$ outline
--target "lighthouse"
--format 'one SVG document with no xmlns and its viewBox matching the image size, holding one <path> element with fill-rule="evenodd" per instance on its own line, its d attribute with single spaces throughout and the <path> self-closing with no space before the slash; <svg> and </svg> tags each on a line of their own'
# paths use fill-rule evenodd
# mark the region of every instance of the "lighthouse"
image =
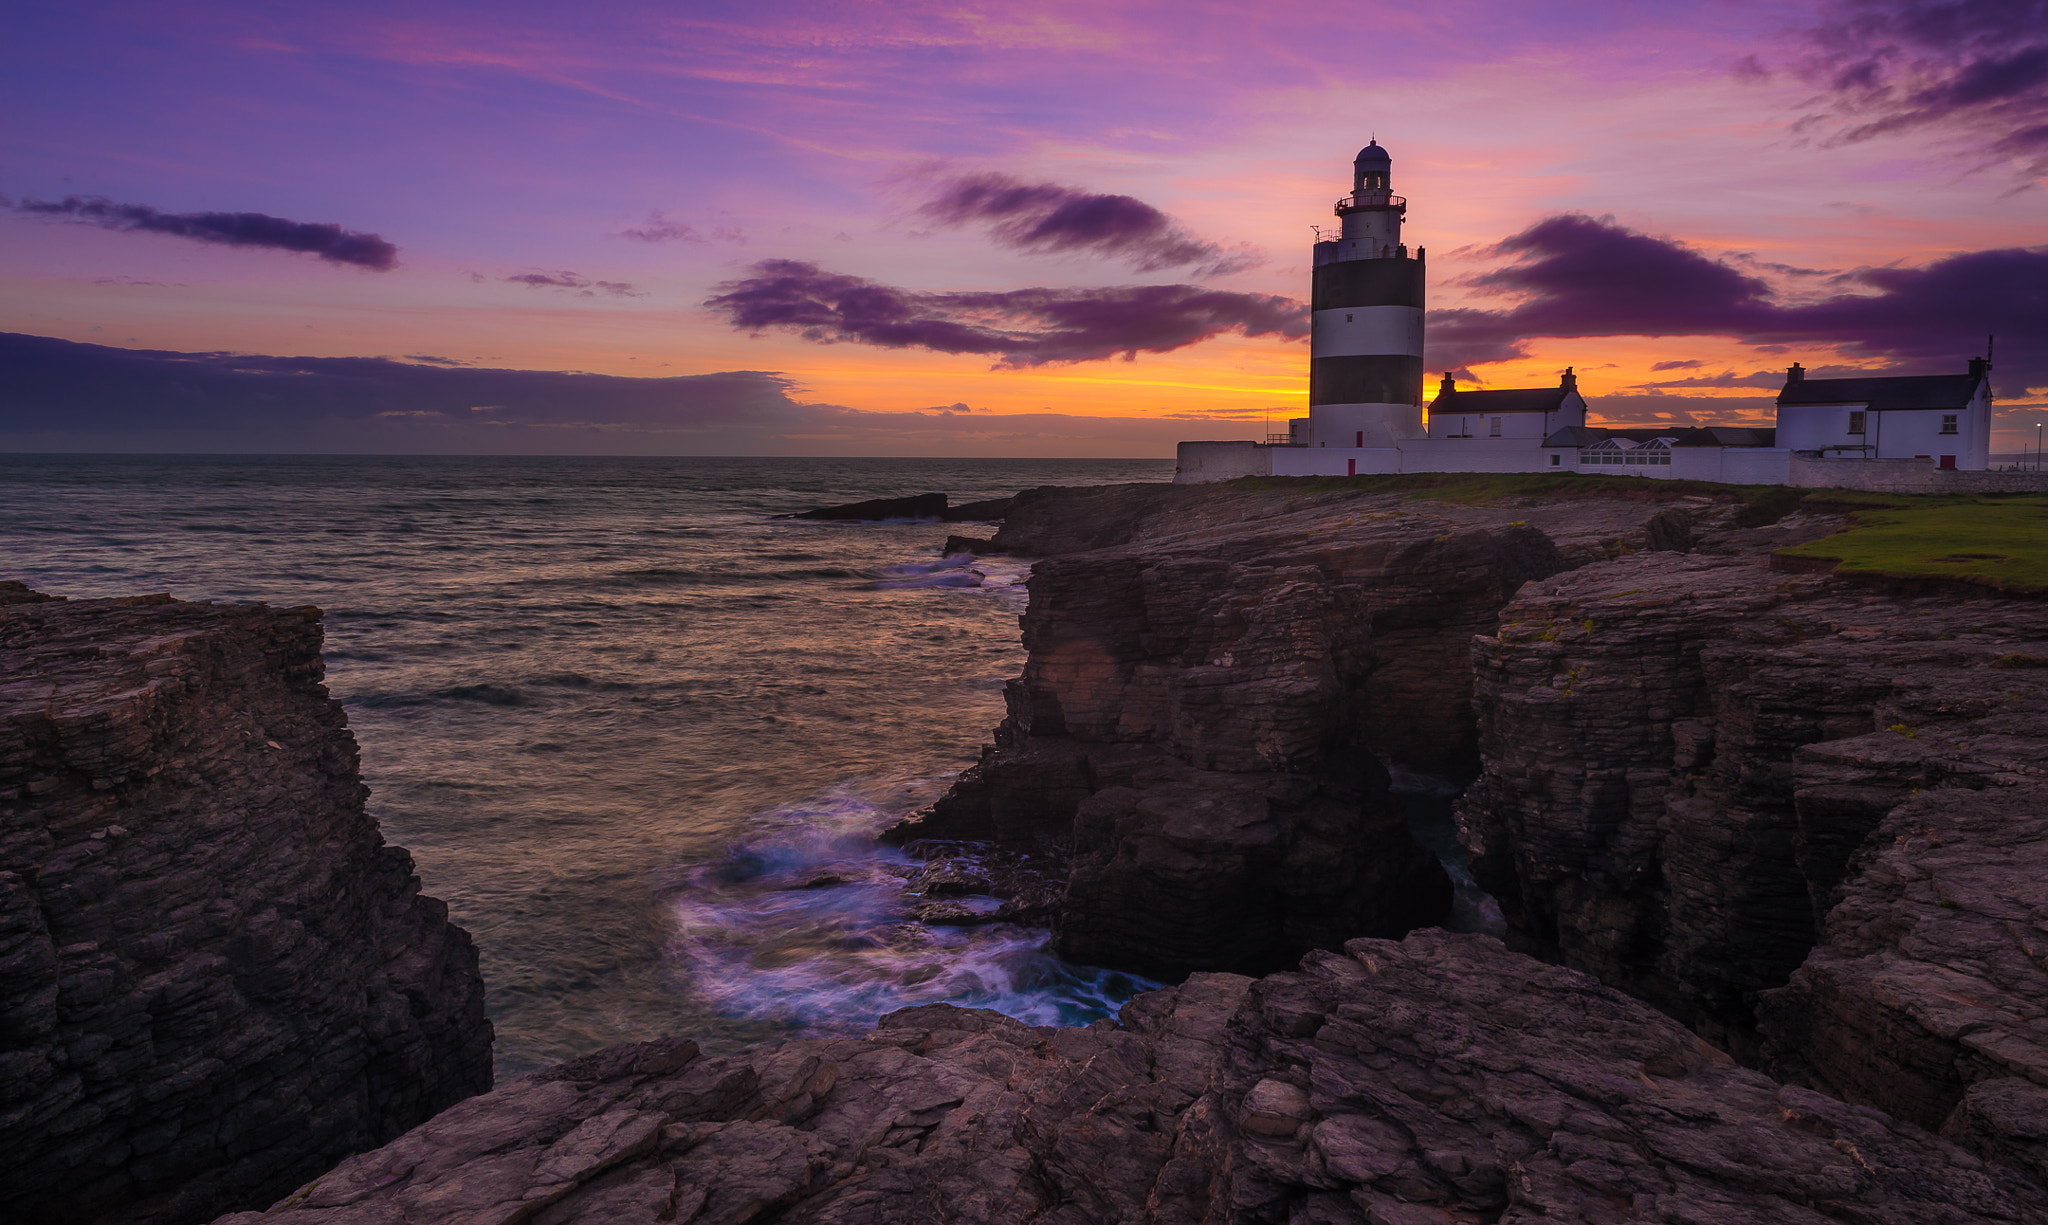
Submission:
<svg viewBox="0 0 2048 1225">
<path fill-rule="evenodd" d="M 1419 247 L 1411 256 L 1400 237 L 1407 201 L 1391 192 L 1391 157 L 1374 140 L 1355 159 L 1352 193 L 1337 201 L 1338 235 L 1315 242 L 1313 257 L 1310 410 L 1312 445 L 1318 448 L 1386 447 L 1422 436 L 1424 253 Z"/>
</svg>

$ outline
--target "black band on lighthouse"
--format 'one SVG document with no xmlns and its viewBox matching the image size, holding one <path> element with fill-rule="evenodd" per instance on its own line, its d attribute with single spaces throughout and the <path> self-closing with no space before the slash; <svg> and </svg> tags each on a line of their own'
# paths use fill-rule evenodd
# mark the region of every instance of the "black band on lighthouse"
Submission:
<svg viewBox="0 0 2048 1225">
<path fill-rule="evenodd" d="M 1310 406 L 1330 404 L 1387 404 L 1418 405 L 1422 404 L 1424 373 L 1422 356 L 1387 355 L 1312 357 L 1310 376 Z"/>
<path fill-rule="evenodd" d="M 1329 263 L 1313 268 L 1312 310 L 1321 310 L 1368 306 L 1406 306 L 1421 309 L 1424 305 L 1425 266 L 1420 259 L 1362 259 Z"/>
</svg>

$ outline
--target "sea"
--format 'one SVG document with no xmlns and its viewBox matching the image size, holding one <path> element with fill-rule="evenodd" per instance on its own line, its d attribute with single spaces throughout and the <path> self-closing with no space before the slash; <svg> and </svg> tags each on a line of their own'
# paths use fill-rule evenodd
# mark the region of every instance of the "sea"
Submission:
<svg viewBox="0 0 2048 1225">
<path fill-rule="evenodd" d="M 478 942 L 501 1079 L 617 1042 L 686 1034 L 714 1051 L 787 1034 L 861 1030 L 892 1009 L 935 1001 L 993 1008 L 1036 1024 L 1087 1024 L 1154 983 L 1052 957 L 1044 932 L 1013 927 L 924 927 L 910 917 L 904 882 L 916 865 L 874 841 L 877 831 L 936 797 L 976 756 L 1002 715 L 1002 682 L 1020 672 L 1024 561 L 940 556 L 948 533 L 989 535 L 990 526 L 928 522 L 835 523 L 776 518 L 813 507 L 937 490 L 961 504 L 1037 486 L 1169 481 L 1171 460 L 37 456 L 0 456 L 0 575 L 71 599 L 165 592 L 182 599 L 324 608 L 327 686 L 345 707 L 384 838 L 411 850 L 425 887 Z"/>
</svg>

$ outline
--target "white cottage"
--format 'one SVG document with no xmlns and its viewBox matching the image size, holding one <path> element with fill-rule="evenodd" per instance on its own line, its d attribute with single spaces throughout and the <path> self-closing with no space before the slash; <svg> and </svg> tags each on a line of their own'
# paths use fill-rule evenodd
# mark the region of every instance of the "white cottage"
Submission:
<svg viewBox="0 0 2048 1225">
<path fill-rule="evenodd" d="M 1928 462 L 1938 469 L 1983 470 L 1989 466 L 1992 408 L 1987 359 L 1971 358 L 1967 374 L 1808 379 L 1801 364 L 1792 365 L 1777 400 L 1779 445 L 1806 457 L 1821 459 L 1900 460 Z"/>
</svg>

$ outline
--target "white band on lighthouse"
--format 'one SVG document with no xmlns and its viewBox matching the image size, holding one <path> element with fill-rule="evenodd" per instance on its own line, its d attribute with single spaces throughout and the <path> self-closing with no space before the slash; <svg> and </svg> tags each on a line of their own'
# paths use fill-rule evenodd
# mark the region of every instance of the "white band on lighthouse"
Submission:
<svg viewBox="0 0 2048 1225">
<path fill-rule="evenodd" d="M 1400 305 L 1374 305 L 1314 311 L 1312 318 L 1311 348 L 1315 357 L 1379 355 L 1421 356 L 1423 351 L 1423 312 L 1420 308 Z"/>
</svg>

